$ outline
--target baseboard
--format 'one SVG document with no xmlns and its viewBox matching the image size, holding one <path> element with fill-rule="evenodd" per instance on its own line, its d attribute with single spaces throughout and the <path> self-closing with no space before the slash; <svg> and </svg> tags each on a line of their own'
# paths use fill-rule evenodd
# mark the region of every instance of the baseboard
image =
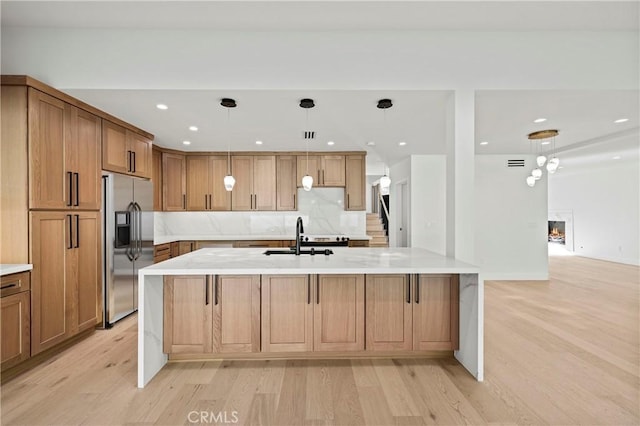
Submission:
<svg viewBox="0 0 640 426">
<path fill-rule="evenodd" d="M 640 259 L 624 258 L 617 258 L 605 256 L 594 256 L 588 255 L 581 253 L 573 252 L 575 256 L 592 259 L 610 262 L 615 263 L 628 265 L 635 266 L 640 266 Z"/>
</svg>

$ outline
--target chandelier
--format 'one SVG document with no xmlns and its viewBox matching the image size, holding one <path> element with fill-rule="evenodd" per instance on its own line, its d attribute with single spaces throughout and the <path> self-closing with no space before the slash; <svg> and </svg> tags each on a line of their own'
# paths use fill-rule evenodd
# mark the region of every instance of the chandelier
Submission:
<svg viewBox="0 0 640 426">
<path fill-rule="evenodd" d="M 559 134 L 558 130 L 552 129 L 539 131 L 528 134 L 528 139 L 534 144 L 538 141 L 542 141 L 539 145 L 534 147 L 533 151 L 538 153 L 536 160 L 537 167 L 532 170 L 531 175 L 526 178 L 526 182 L 529 187 L 534 187 L 536 183 L 543 176 L 543 167 L 545 167 L 548 173 L 552 174 L 556 172 L 560 162 L 555 153 L 555 137 Z M 552 144 L 551 151 L 551 157 L 549 160 L 542 152 L 542 145 Z"/>
</svg>

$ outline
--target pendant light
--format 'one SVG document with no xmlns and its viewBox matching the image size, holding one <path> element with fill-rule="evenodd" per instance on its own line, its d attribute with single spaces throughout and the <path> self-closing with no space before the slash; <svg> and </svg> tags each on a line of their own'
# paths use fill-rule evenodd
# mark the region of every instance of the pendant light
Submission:
<svg viewBox="0 0 640 426">
<path fill-rule="evenodd" d="M 393 106 L 391 99 L 380 99 L 377 104 L 377 108 L 383 110 L 384 115 L 383 118 L 384 127 L 386 128 L 386 110 Z M 385 174 L 380 178 L 379 183 L 382 189 L 388 190 L 391 184 L 391 180 L 387 173 L 387 167 L 385 164 Z"/>
<path fill-rule="evenodd" d="M 551 174 L 555 173 L 557 170 L 559 166 L 560 161 L 555 155 L 555 148 L 556 150 L 555 141 L 555 136 L 554 134 L 552 141 L 552 157 L 549 161 L 546 167 L 547 171 Z"/>
<path fill-rule="evenodd" d="M 228 167 L 227 174 L 223 179 L 225 190 L 229 192 L 232 191 L 236 181 L 231 173 L 230 152 L 230 135 L 227 139 L 228 143 Z M 227 108 L 227 117 L 228 127 L 229 129 L 230 115 L 230 109 L 236 107 L 237 105 L 234 99 L 228 98 L 223 98 L 221 101 L 221 105 Z"/>
<path fill-rule="evenodd" d="M 559 134 L 558 130 L 552 129 L 535 132 L 528 134 L 528 139 L 533 143 L 540 140 L 553 138 L 552 153 L 552 158 L 547 161 L 547 157 L 542 154 L 542 146 L 535 146 L 532 151 L 540 153 L 536 158 L 537 167 L 531 171 L 531 175 L 526 178 L 526 182 L 529 187 L 534 187 L 537 180 L 540 180 L 543 174 L 543 167 L 546 162 L 546 170 L 551 174 L 555 173 L 559 165 L 559 160 L 555 155 L 555 137 Z"/>
<path fill-rule="evenodd" d="M 301 179 L 302 186 L 305 191 L 311 191 L 313 184 L 313 177 L 309 175 L 309 152 L 308 141 L 315 136 L 315 132 L 305 130 L 303 133 L 306 143 L 306 172 L 305 176 Z M 300 107 L 306 109 L 306 125 L 308 130 L 308 117 L 309 109 L 315 106 L 313 99 L 305 98 L 300 101 Z"/>
</svg>

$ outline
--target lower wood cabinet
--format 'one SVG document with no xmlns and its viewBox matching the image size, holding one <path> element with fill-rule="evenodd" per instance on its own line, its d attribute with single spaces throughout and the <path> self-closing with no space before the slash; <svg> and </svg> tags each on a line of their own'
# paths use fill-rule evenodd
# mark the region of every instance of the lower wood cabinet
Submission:
<svg viewBox="0 0 640 426">
<path fill-rule="evenodd" d="M 258 352 L 260 347 L 260 276 L 166 276 L 164 283 L 164 352 L 169 353 L 223 353 Z"/>
<path fill-rule="evenodd" d="M 366 320 L 367 350 L 374 351 L 407 350 L 407 351 L 454 350 L 458 349 L 458 317 L 459 313 L 458 290 L 458 275 L 426 275 L 417 275 L 412 281 L 409 275 L 366 275 Z"/>
<path fill-rule="evenodd" d="M 101 282 L 101 221 L 99 212 L 86 212 L 42 211 L 30 213 L 31 225 L 31 257 L 33 265 L 31 276 L 31 309 L 32 319 L 31 328 L 32 338 L 31 351 L 33 355 L 51 347 L 89 328 L 95 327 L 99 314 Z"/>
<path fill-rule="evenodd" d="M 1 341 L 0 370 L 3 371 L 29 358 L 30 356 L 30 292 L 27 285 L 25 291 L 2 297 L 0 300 L 0 343 Z M 11 280 L 11 275 L 2 278 L 4 288 L 5 279 Z"/>
</svg>

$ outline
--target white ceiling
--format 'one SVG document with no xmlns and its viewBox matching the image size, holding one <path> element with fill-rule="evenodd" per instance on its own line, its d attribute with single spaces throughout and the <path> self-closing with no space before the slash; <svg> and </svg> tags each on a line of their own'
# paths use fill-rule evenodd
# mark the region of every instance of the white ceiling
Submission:
<svg viewBox="0 0 640 426">
<path fill-rule="evenodd" d="M 386 35 L 403 33 L 389 42 L 402 54 L 390 70 L 413 66 L 409 61 L 417 46 L 403 48 L 399 41 L 408 39 L 408 30 L 484 31 L 491 35 L 493 31 L 577 31 L 574 37 L 589 37 L 594 31 L 613 32 L 612 44 L 621 31 L 638 31 L 639 2 L 598 2 L 566 1 L 552 2 L 416 1 L 404 2 L 272 1 L 120 2 L 20 2 L 4 1 L 0 3 L 2 28 L 28 28 L 31 34 L 68 28 L 134 30 L 138 33 L 123 33 L 106 44 L 109 56 L 86 55 L 87 62 L 63 69 L 51 50 L 39 45 L 37 37 L 26 42 L 30 50 L 19 58 L 20 66 L 14 67 L 3 58 L 2 70 L 33 75 L 156 135 L 156 142 L 162 146 L 187 150 L 253 150 L 305 150 L 302 130 L 315 130 L 318 138 L 309 144 L 309 150 L 367 150 L 369 162 L 381 161 L 391 164 L 411 154 L 445 154 L 447 104 L 453 92 L 451 85 L 427 87 L 416 76 L 420 68 L 404 75 L 395 74 L 394 84 L 378 84 L 378 90 L 366 90 L 372 84 L 353 82 L 353 73 L 344 72 L 344 84 L 339 84 L 340 70 L 359 71 L 365 56 L 340 54 L 341 63 L 332 63 L 333 88 L 354 87 L 362 90 L 307 89 L 294 83 L 291 90 L 240 90 L 236 87 L 253 87 L 249 81 L 240 86 L 215 85 L 190 87 L 188 82 L 199 51 L 189 44 L 189 54 L 180 53 L 179 47 L 166 45 L 172 62 L 186 66 L 180 80 L 176 80 L 176 70 L 164 64 L 153 72 L 127 73 L 142 58 L 157 59 L 159 42 L 135 49 L 125 45 L 142 31 L 176 30 L 193 35 L 199 30 L 268 31 L 293 31 L 292 35 L 313 31 L 326 31 L 328 41 L 347 31 L 381 31 Z M 609 158 L 611 149 L 637 153 L 639 107 L 637 90 L 481 90 L 476 92 L 476 152 L 480 154 L 525 154 L 532 150 L 525 134 L 545 128 L 558 128 L 557 146 L 563 148 L 565 158 L 572 154 L 566 149 L 572 145 L 589 150 L 589 158 Z M 418 61 L 428 72 L 456 77 L 464 65 L 468 74 L 488 72 L 501 77 L 474 59 L 445 54 L 438 57 L 437 67 Z M 262 63 L 255 71 L 260 72 L 271 58 L 280 58 L 283 75 L 294 79 L 301 74 L 289 51 L 254 52 Z M 237 69 L 236 75 L 251 74 L 242 58 L 229 62 L 222 56 L 226 75 L 217 70 L 218 82 Z M 309 127 L 298 101 L 306 96 L 315 99 L 317 106 L 309 111 Z M 218 104 L 221 97 L 235 97 L 239 106 L 228 113 Z M 375 106 L 378 99 L 387 97 L 394 101 L 394 107 L 385 114 Z M 514 66 L 503 71 L 513 81 L 528 79 Z M 544 77 L 553 82 L 553 64 L 539 63 Z M 381 56 L 379 70 L 366 65 L 372 75 L 389 70 Z M 322 43 L 322 33 L 315 33 L 316 49 L 332 45 Z M 103 81 L 96 82 L 95 66 L 103 67 Z M 252 51 L 247 44 L 251 39 L 242 39 L 244 57 Z M 319 77 L 322 69 L 317 62 L 308 64 Z M 154 108 L 160 102 L 170 105 L 166 112 Z M 435 38 L 424 52 L 435 52 Z M 547 117 L 546 123 L 533 124 L 534 118 Z M 627 123 L 613 124 L 613 120 L 628 117 Z M 198 133 L 188 131 L 190 125 L 198 125 Z M 89 49 L 80 40 L 75 49 Z M 628 47 L 611 45 L 610 52 Z M 498 32 L 494 39 L 508 44 Z M 384 90 L 401 87 L 422 90 Z M 534 43 L 527 32 L 522 40 Z M 202 79 L 202 68 L 192 71 Z M 187 147 L 181 144 L 184 139 L 193 142 Z M 332 148 L 325 143 L 330 139 L 336 143 Z M 531 59 L 545 53 L 531 52 Z M 333 57 L 323 50 L 319 57 Z M 495 62 L 495 58 L 483 56 L 484 60 Z M 488 146 L 478 145 L 486 139 Z M 375 147 L 365 145 L 374 140 Z"/>
</svg>

